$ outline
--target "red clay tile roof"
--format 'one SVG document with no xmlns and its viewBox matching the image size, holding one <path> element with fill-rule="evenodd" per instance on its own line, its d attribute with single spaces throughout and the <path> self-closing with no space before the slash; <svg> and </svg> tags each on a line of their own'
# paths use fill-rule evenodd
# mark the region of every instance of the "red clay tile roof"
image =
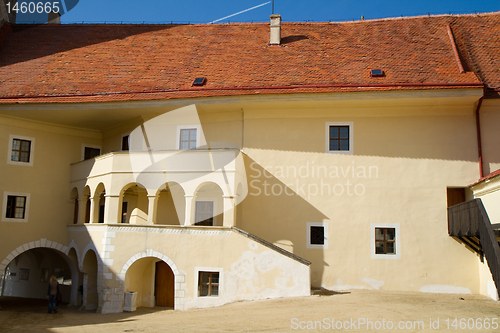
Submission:
<svg viewBox="0 0 500 333">
<path fill-rule="evenodd" d="M 480 86 L 483 81 L 491 88 L 500 88 L 500 13 L 479 15 L 421 17 L 338 23 L 282 23 L 282 47 L 268 46 L 270 24 L 155 25 L 40 25 L 36 26 L 4 25 L 0 32 L 0 103 L 76 102 L 134 100 L 281 93 L 411 89 L 437 89 L 441 83 L 451 87 Z M 461 61 L 466 72 L 460 73 L 447 30 L 448 23 L 452 29 Z M 190 87 L 195 77 L 207 77 L 207 84 L 202 88 Z M 386 77 L 370 78 L 370 69 L 383 69 Z"/>
<path fill-rule="evenodd" d="M 495 177 L 499 175 L 500 175 L 500 169 L 499 169 L 485 176 L 474 183 L 468 186 L 473 186 L 478 184 L 482 182 Z"/>
</svg>

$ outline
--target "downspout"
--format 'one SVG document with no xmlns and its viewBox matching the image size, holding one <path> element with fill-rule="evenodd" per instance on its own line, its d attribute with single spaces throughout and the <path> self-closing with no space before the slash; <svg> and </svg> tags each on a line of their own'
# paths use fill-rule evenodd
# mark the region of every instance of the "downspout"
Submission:
<svg viewBox="0 0 500 333">
<path fill-rule="evenodd" d="M 480 121 L 480 110 L 484 96 L 479 99 L 476 109 L 476 119 L 477 139 L 478 147 L 479 167 L 479 171 L 480 179 L 484 178 L 483 169 L 482 146 L 481 138 Z"/>
</svg>

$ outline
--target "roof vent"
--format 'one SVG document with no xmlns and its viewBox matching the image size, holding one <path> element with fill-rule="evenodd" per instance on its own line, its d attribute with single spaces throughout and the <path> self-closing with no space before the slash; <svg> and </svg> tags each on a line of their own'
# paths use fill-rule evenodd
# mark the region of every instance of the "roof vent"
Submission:
<svg viewBox="0 0 500 333">
<path fill-rule="evenodd" d="M 281 41 L 281 16 L 278 14 L 274 14 L 270 16 L 270 41 L 269 45 L 280 45 Z"/>
<path fill-rule="evenodd" d="M 205 77 L 197 77 L 199 78 L 195 78 L 194 82 L 193 80 L 192 86 L 201 86 L 205 85 L 205 84 L 207 80 Z"/>
<path fill-rule="evenodd" d="M 380 69 L 372 69 L 370 72 L 370 77 L 384 77 L 385 75 L 384 71 Z"/>
</svg>

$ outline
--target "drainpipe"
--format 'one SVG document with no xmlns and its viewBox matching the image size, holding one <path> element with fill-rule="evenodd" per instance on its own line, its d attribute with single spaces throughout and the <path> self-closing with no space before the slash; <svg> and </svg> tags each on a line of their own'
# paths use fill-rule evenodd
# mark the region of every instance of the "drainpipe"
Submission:
<svg viewBox="0 0 500 333">
<path fill-rule="evenodd" d="M 479 99 L 476 109 L 476 119 L 477 139 L 478 147 L 479 165 L 480 179 L 484 178 L 483 169 L 482 146 L 481 140 L 480 119 L 480 110 L 484 96 Z"/>
</svg>

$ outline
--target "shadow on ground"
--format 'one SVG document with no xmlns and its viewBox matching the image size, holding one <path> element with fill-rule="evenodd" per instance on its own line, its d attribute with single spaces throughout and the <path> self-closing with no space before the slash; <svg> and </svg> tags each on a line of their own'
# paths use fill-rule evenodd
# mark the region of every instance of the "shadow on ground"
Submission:
<svg viewBox="0 0 500 333">
<path fill-rule="evenodd" d="M 58 313 L 48 314 L 48 300 L 11 297 L 0 297 L 0 298 L 0 332 L 53 332 L 52 328 L 56 327 L 58 328 L 82 326 L 129 322 L 133 322 L 137 320 L 137 316 L 145 315 L 162 311 L 172 310 L 172 308 L 161 307 L 149 308 L 139 308 L 134 312 L 127 312 L 104 315 L 96 315 L 96 311 L 79 310 L 78 306 L 70 306 L 66 303 L 61 303 L 58 307 Z"/>
</svg>

